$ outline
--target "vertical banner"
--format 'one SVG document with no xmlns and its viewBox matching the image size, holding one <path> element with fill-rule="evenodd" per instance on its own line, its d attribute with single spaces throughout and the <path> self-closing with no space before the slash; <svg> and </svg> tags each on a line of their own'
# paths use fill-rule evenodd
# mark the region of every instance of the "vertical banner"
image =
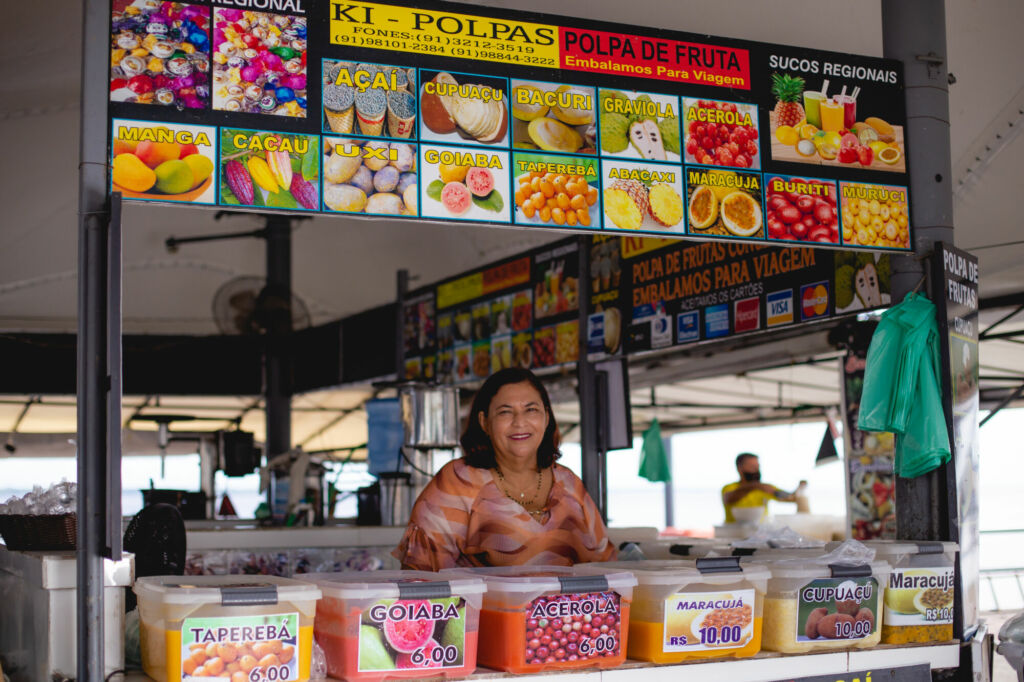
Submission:
<svg viewBox="0 0 1024 682">
<path fill-rule="evenodd" d="M 938 243 L 936 247 L 933 260 L 933 282 L 942 288 L 935 293 L 941 338 L 943 396 L 953 449 L 953 467 L 956 496 L 958 521 L 960 552 L 958 559 L 961 579 L 962 605 L 957 606 L 957 613 L 962 614 L 961 628 L 969 634 L 978 620 L 979 532 L 978 483 L 979 461 L 978 426 L 979 395 L 978 260 L 975 256 L 945 243 Z"/>
<path fill-rule="evenodd" d="M 866 348 L 848 350 L 841 367 L 844 422 L 844 445 L 848 490 L 848 516 L 850 527 L 850 537 L 857 540 L 896 538 L 896 523 L 894 489 L 894 433 L 870 433 L 859 430 L 857 426 L 867 352 Z"/>
</svg>

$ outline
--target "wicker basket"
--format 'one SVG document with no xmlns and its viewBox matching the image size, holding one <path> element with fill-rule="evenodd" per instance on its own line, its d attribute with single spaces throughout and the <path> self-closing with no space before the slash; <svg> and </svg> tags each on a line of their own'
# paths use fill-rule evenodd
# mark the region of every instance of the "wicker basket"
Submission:
<svg viewBox="0 0 1024 682">
<path fill-rule="evenodd" d="M 0 515 L 0 533 L 8 550 L 23 551 L 63 550 L 76 548 L 77 516 L 73 512 L 68 514 L 39 516 L 31 515 Z"/>
</svg>

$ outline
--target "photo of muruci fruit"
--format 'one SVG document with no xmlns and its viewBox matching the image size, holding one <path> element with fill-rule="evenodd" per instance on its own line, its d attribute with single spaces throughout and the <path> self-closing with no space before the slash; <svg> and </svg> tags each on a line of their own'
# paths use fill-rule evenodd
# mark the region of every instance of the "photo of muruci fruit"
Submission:
<svg viewBox="0 0 1024 682">
<path fill-rule="evenodd" d="M 213 184 L 215 128 L 208 127 L 173 125 L 157 125 L 138 122 L 115 120 L 113 130 L 111 178 L 113 191 L 119 191 L 126 197 L 166 201 L 214 204 L 216 188 Z"/>
<path fill-rule="evenodd" d="M 319 189 L 320 160 L 318 136 L 255 131 L 223 128 L 221 132 L 220 147 L 220 203 L 227 205 L 275 208 L 290 210 L 317 210 L 319 206 Z"/>
<path fill-rule="evenodd" d="M 601 89 L 599 93 L 600 145 L 602 155 L 628 159 L 679 162 L 681 157 L 678 98 L 655 94 Z"/>
<path fill-rule="evenodd" d="M 513 144 L 514 148 L 585 154 L 595 154 L 596 128 L 596 89 L 591 87 L 529 81 L 512 80 L 510 98 L 513 120 Z"/>
<path fill-rule="evenodd" d="M 810 83 L 802 77 L 785 73 L 773 73 L 772 78 L 772 92 L 776 102 L 771 114 L 771 151 L 773 160 L 819 165 L 862 168 L 878 171 L 906 173 L 903 128 L 875 115 L 869 115 L 860 99 L 860 87 L 820 80 Z M 839 92 L 828 93 L 830 88 Z"/>
</svg>

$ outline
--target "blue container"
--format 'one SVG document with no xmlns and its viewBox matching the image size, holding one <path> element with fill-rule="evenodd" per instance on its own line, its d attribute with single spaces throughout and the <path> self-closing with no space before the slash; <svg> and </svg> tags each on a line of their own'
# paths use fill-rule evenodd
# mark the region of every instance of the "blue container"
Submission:
<svg viewBox="0 0 1024 682">
<path fill-rule="evenodd" d="M 368 423 L 368 472 L 374 476 L 386 472 L 402 471 L 405 467 L 400 452 L 404 439 L 404 433 L 399 402 L 397 398 L 369 400 L 366 404 Z"/>
</svg>

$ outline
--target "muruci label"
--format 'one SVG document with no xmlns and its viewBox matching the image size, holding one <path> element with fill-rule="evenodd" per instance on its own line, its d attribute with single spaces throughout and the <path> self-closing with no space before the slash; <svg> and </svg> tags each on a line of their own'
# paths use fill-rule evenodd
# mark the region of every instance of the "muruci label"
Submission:
<svg viewBox="0 0 1024 682">
<path fill-rule="evenodd" d="M 562 594 L 541 597 L 531 602 L 526 611 L 526 639 L 525 662 L 529 664 L 556 663 L 616 656 L 620 653 L 621 639 L 621 612 L 619 595 L 614 592 L 596 592 L 592 593 Z"/>
<path fill-rule="evenodd" d="M 796 638 L 798 642 L 817 640 L 856 640 L 863 639 L 873 634 L 878 627 L 879 587 L 878 582 L 874 577 L 816 579 L 800 589 L 798 597 L 799 603 Z"/>
<path fill-rule="evenodd" d="M 466 607 L 464 599 L 453 597 L 427 600 L 381 600 L 363 611 L 359 634 L 359 650 L 358 671 L 365 672 L 400 669 L 436 669 L 461 667 L 464 663 L 466 636 Z"/>
<path fill-rule="evenodd" d="M 291 682 L 299 679 L 298 666 L 299 613 L 254 616 L 188 619 L 183 621 L 181 631 L 181 680 L 206 679 L 232 679 L 235 674 L 240 672 L 253 682 Z"/>
<path fill-rule="evenodd" d="M 755 590 L 751 589 L 725 592 L 677 593 L 665 600 L 664 640 L 662 648 L 663 652 L 685 652 L 741 648 L 747 645 L 753 636 Z"/>
<path fill-rule="evenodd" d="M 929 625 L 952 625 L 954 612 L 954 570 L 951 566 L 931 568 L 895 568 L 890 575 L 888 587 L 885 594 L 886 613 L 885 618 L 886 625 L 899 627 Z"/>
</svg>

